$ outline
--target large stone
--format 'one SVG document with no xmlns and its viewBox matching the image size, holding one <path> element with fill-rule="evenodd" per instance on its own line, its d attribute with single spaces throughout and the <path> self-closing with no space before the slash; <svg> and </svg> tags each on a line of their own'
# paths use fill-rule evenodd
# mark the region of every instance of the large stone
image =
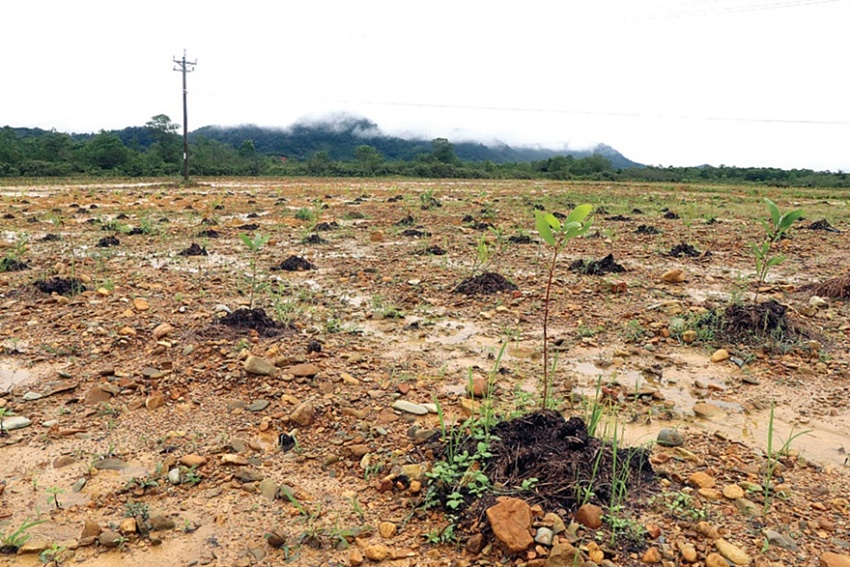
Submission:
<svg viewBox="0 0 850 567">
<path fill-rule="evenodd" d="M 833 553 L 834 552 L 826 552 L 821 555 L 820 560 L 820 567 L 850 567 L 850 555 Z"/>
<path fill-rule="evenodd" d="M 718 406 L 707 402 L 699 402 L 693 405 L 692 410 L 697 417 L 710 418 L 722 415 L 726 412 Z"/>
<path fill-rule="evenodd" d="M 273 374 L 276 370 L 276 368 L 272 362 L 260 357 L 249 355 L 244 361 L 243 366 L 247 373 L 258 375 L 268 375 Z"/>
<path fill-rule="evenodd" d="M 315 417 L 315 409 L 313 405 L 310 401 L 305 401 L 296 407 L 290 415 L 290 420 L 297 424 L 305 427 L 311 425 Z"/>
<path fill-rule="evenodd" d="M 319 367 L 314 364 L 310 363 L 303 363 L 291 367 L 286 371 L 293 376 L 298 377 L 302 377 L 311 378 L 317 375 L 320 371 Z"/>
<path fill-rule="evenodd" d="M 393 403 L 392 407 L 397 410 L 404 412 L 409 413 L 416 415 L 424 415 L 428 413 L 427 408 L 421 405 L 410 402 L 406 400 L 399 399 Z"/>
<path fill-rule="evenodd" d="M 575 515 L 575 521 L 590 529 L 597 529 L 601 527 L 603 522 L 602 521 L 603 512 L 602 508 L 593 504 L 583 504 L 577 511 Z"/>
<path fill-rule="evenodd" d="M 715 546 L 718 552 L 733 565 L 738 565 L 745 566 L 751 564 L 751 558 L 742 550 L 733 544 L 723 539 L 719 539 L 715 542 Z"/>
<path fill-rule="evenodd" d="M 682 434 L 675 429 L 666 428 L 659 431 L 656 441 L 658 445 L 669 447 L 677 447 L 684 444 L 684 438 Z"/>
<path fill-rule="evenodd" d="M 523 551 L 532 545 L 534 541 L 530 533 L 532 521 L 532 514 L 530 506 L 522 500 L 517 498 L 508 497 L 500 499 L 499 503 L 487 509 L 486 514 L 494 534 L 511 552 L 515 553 Z"/>
<path fill-rule="evenodd" d="M 10 431 L 27 427 L 31 425 L 32 421 L 24 416 L 16 415 L 15 416 L 7 417 L 3 419 L 2 428 L 3 431 Z"/>
<path fill-rule="evenodd" d="M 382 544 L 373 544 L 367 546 L 364 550 L 364 555 L 369 559 L 373 561 L 381 561 L 387 558 L 390 554 L 390 549 L 386 546 Z"/>
<path fill-rule="evenodd" d="M 661 279 L 666 282 L 671 283 L 681 283 L 685 281 L 685 274 L 683 270 L 677 268 L 666 271 L 662 274 Z"/>
<path fill-rule="evenodd" d="M 697 488 L 713 488 L 716 484 L 716 479 L 702 471 L 698 471 L 691 474 L 688 478 L 688 484 Z"/>
<path fill-rule="evenodd" d="M 546 567 L 583 567 L 585 563 L 579 550 L 569 543 L 562 542 L 555 545 L 552 549 L 545 563 Z"/>
<path fill-rule="evenodd" d="M 159 340 L 173 332 L 174 328 L 171 324 L 167 323 L 162 323 L 156 327 L 155 327 L 152 333 L 154 339 Z"/>
<path fill-rule="evenodd" d="M 96 405 L 111 401 L 112 395 L 109 391 L 102 388 L 100 384 L 96 384 L 89 389 L 86 393 L 83 402 L 86 405 Z"/>
<path fill-rule="evenodd" d="M 730 359 L 730 354 L 727 350 L 723 349 L 719 349 L 712 354 L 710 358 L 711 362 L 715 363 L 724 361 Z"/>
</svg>

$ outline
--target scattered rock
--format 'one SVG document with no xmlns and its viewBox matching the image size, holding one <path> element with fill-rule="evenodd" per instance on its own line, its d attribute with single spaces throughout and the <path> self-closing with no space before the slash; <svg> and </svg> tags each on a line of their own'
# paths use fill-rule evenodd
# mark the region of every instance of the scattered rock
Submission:
<svg viewBox="0 0 850 567">
<path fill-rule="evenodd" d="M 395 409 L 403 412 L 410 413 L 416 415 L 424 415 L 428 413 L 427 408 L 421 405 L 410 402 L 406 400 L 399 399 L 394 402 L 392 406 Z"/>
<path fill-rule="evenodd" d="M 166 531 L 171 530 L 175 528 L 175 521 L 162 514 L 158 514 L 150 517 L 149 522 L 151 531 Z"/>
<path fill-rule="evenodd" d="M 719 349 L 712 354 L 709 360 L 714 363 L 721 362 L 730 359 L 730 354 L 727 350 L 723 349 Z"/>
<path fill-rule="evenodd" d="M 286 372 L 296 377 L 311 378 L 315 377 L 320 372 L 320 368 L 314 364 L 310 363 L 303 363 L 290 367 Z"/>
<path fill-rule="evenodd" d="M 364 549 L 364 553 L 365 557 L 373 561 L 381 561 L 385 559 L 390 556 L 390 549 L 386 546 L 382 544 L 371 544 Z"/>
<path fill-rule="evenodd" d="M 693 405 L 692 411 L 699 417 L 708 418 L 715 417 L 720 415 L 724 415 L 725 413 L 723 409 L 713 404 L 705 402 L 699 402 Z"/>
<path fill-rule="evenodd" d="M 195 467 L 200 467 L 207 463 L 207 458 L 196 454 L 187 454 L 180 458 L 179 462 L 182 465 L 190 468 Z"/>
<path fill-rule="evenodd" d="M 124 539 L 120 533 L 109 530 L 100 533 L 97 539 L 100 545 L 109 548 L 114 548 L 119 546 Z"/>
<path fill-rule="evenodd" d="M 385 539 L 389 539 L 395 536 L 397 532 L 397 527 L 395 523 L 387 521 L 382 521 L 384 522 L 380 522 L 378 527 L 380 535 Z"/>
<path fill-rule="evenodd" d="M 162 323 L 157 326 L 153 329 L 152 335 L 154 339 L 159 340 L 165 337 L 174 331 L 174 327 L 168 323 Z"/>
<path fill-rule="evenodd" d="M 659 431 L 656 441 L 658 445 L 666 447 L 677 447 L 684 444 L 684 437 L 678 430 L 666 428 Z"/>
<path fill-rule="evenodd" d="M 601 507 L 593 504 L 584 504 L 575 512 L 575 521 L 584 526 L 590 529 L 597 529 L 601 527 L 603 522 L 602 521 L 603 511 Z"/>
<path fill-rule="evenodd" d="M 536 542 L 546 546 L 551 546 L 553 542 L 554 537 L 554 533 L 552 529 L 545 527 L 541 527 L 537 529 L 537 531 L 534 540 Z"/>
<path fill-rule="evenodd" d="M 261 357 L 249 355 L 243 363 L 243 367 L 247 373 L 258 375 L 271 375 L 277 370 L 276 366 L 270 361 Z"/>
<path fill-rule="evenodd" d="M 586 565 L 580 551 L 570 544 L 562 541 L 553 547 L 545 563 L 545 567 L 576 567 Z"/>
<path fill-rule="evenodd" d="M 32 421 L 24 416 L 18 415 L 14 415 L 9 417 L 5 417 L 2 422 L 2 431 L 10 431 L 27 427 L 31 425 Z"/>
<path fill-rule="evenodd" d="M 310 425 L 313 421 L 315 417 L 315 409 L 313 405 L 310 401 L 305 401 L 298 405 L 289 416 L 291 421 L 295 422 L 297 424 L 305 427 Z"/>
<path fill-rule="evenodd" d="M 94 522 L 93 520 L 85 519 L 84 526 L 81 534 L 80 539 L 85 539 L 91 537 L 96 537 L 100 535 L 103 531 L 97 522 Z"/>
<path fill-rule="evenodd" d="M 722 491 L 724 497 L 731 500 L 736 500 L 744 496 L 744 491 L 739 485 L 735 484 L 731 484 L 724 487 Z"/>
<path fill-rule="evenodd" d="M 662 281 L 669 283 L 682 283 L 686 280 L 684 270 L 678 268 L 669 270 L 663 273 L 661 277 Z"/>
<path fill-rule="evenodd" d="M 688 484 L 697 488 L 712 488 L 716 485 L 716 481 L 713 477 L 702 471 L 698 471 L 691 474 L 688 478 Z"/>
<path fill-rule="evenodd" d="M 715 542 L 715 546 L 718 552 L 725 558 L 734 565 L 740 565 L 745 566 L 751 564 L 751 559 L 743 550 L 731 543 L 723 539 L 719 539 Z"/>
<path fill-rule="evenodd" d="M 486 514 L 494 534 L 513 554 L 522 551 L 532 545 L 534 541 L 530 534 L 532 519 L 531 507 L 521 499 L 509 497 L 500 498 L 499 503 L 487 509 Z"/>
</svg>

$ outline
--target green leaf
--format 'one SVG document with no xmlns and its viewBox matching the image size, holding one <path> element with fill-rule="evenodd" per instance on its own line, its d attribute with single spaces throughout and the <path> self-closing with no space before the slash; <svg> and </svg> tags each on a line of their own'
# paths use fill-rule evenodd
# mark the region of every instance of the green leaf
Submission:
<svg viewBox="0 0 850 567">
<path fill-rule="evenodd" d="M 767 268 L 772 267 L 781 263 L 786 259 L 784 256 L 777 256 L 770 258 L 767 262 Z"/>
<path fill-rule="evenodd" d="M 778 229 L 780 233 L 783 233 L 789 229 L 793 224 L 798 219 L 802 216 L 803 212 L 801 209 L 795 209 L 797 210 L 790 211 L 781 216 L 778 225 Z"/>
<path fill-rule="evenodd" d="M 239 238 L 248 248 L 253 249 L 253 243 L 249 236 L 245 234 L 239 234 L 238 236 Z"/>
<path fill-rule="evenodd" d="M 535 211 L 536 228 L 539 234 L 544 241 L 551 246 L 555 246 L 555 241 L 550 224 L 545 214 L 540 211 Z"/>
<path fill-rule="evenodd" d="M 780 220 L 781 214 L 779 209 L 777 205 L 772 201 L 768 198 L 765 197 L 764 200 L 767 206 L 771 216 L 774 227 L 778 228 Z"/>
<path fill-rule="evenodd" d="M 576 222 L 581 223 L 589 215 L 593 208 L 592 204 L 583 204 L 576 207 L 568 216 L 565 222 L 566 223 Z"/>
</svg>

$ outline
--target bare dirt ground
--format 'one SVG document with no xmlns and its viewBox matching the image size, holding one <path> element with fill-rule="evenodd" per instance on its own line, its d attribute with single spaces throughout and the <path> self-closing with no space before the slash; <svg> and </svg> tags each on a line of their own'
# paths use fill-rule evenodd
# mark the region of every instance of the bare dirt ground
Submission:
<svg viewBox="0 0 850 567">
<path fill-rule="evenodd" d="M 187 189 L 157 182 L 1 186 L 0 403 L 5 429 L 0 441 L 0 545 L 25 544 L 0 557 L 0 564 L 37 565 L 48 562 L 86 565 L 559 565 L 849 565 L 850 493 L 846 460 L 850 374 L 850 310 L 846 297 L 820 297 L 805 286 L 847 275 L 850 222 L 847 195 L 815 189 L 505 182 L 317 179 L 209 180 Z M 584 201 L 596 206 L 591 234 L 571 242 L 558 262 L 551 304 L 550 353 L 558 354 L 552 389 L 561 414 L 589 419 L 594 407 L 602 410 L 597 436 L 648 449 L 653 478 L 633 487 L 617 508 L 590 496 L 604 514 L 601 526 L 544 497 L 545 486 L 521 493 L 499 485 L 489 491 L 537 504 L 527 534 L 539 540 L 512 553 L 483 517 L 456 528 L 457 543 L 439 543 L 449 522 L 442 509 L 422 507 L 433 481 L 425 474 L 441 456 L 440 427 L 475 415 L 488 403 L 468 396 L 470 382 L 492 385 L 490 404 L 498 417 L 522 416 L 540 406 L 544 284 L 551 253 L 534 231 L 534 207 L 565 213 Z M 748 340 L 724 335 L 708 316 L 753 299 L 755 263 L 751 245 L 763 235 L 764 195 L 785 209 L 801 207 L 805 216 L 776 247 L 787 259 L 772 270 L 757 299 L 778 301 L 798 332 Z M 481 272 L 498 273 L 517 288 L 492 294 L 457 294 L 459 283 Z M 609 254 L 625 271 L 594 276 L 569 270 L 571 262 L 600 260 Z M 268 318 L 252 328 L 221 324 L 241 308 L 262 308 Z M 36 521 L 25 543 L 12 536 L 28 520 Z M 654 443 L 661 429 L 682 438 L 665 446 Z M 570 544 L 582 553 L 577 560 L 561 555 Z M 254 254 L 239 234 L 261 244 Z"/>
</svg>

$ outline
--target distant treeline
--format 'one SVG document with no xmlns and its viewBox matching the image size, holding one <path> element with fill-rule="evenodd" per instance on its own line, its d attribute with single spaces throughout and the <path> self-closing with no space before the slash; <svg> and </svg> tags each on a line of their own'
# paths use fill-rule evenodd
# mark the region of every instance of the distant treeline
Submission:
<svg viewBox="0 0 850 567">
<path fill-rule="evenodd" d="M 363 134 L 361 124 L 347 130 L 301 127 L 288 133 L 289 146 L 282 146 L 280 130 L 276 140 L 264 130 L 253 132 L 260 139 L 234 137 L 234 129 L 203 128 L 190 136 L 190 176 L 325 176 L 358 177 L 396 176 L 430 178 L 533 179 L 724 183 L 747 183 L 778 186 L 850 188 L 850 178 L 847 174 L 798 169 L 715 167 L 653 167 L 634 164 L 612 149 L 604 146 L 595 151 L 569 155 L 558 155 L 552 150 L 518 149 L 502 146 L 494 149 L 478 144 L 453 144 L 441 137 L 427 142 Z M 177 176 L 182 172 L 183 138 L 177 134 L 178 128 L 166 115 L 157 115 L 142 127 L 81 135 L 34 129 L 5 127 L 0 130 L 0 177 L 128 176 L 133 177 Z M 545 155 L 539 159 L 530 159 L 536 155 Z"/>
</svg>

